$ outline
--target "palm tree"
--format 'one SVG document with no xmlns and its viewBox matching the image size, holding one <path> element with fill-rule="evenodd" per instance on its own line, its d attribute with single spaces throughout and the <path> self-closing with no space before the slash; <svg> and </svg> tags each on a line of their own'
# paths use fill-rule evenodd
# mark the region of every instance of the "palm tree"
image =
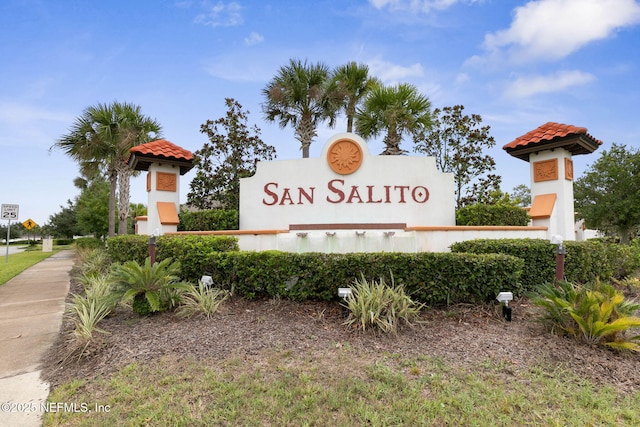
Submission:
<svg viewBox="0 0 640 427">
<path fill-rule="evenodd" d="M 316 129 L 319 123 L 328 120 L 330 128 L 334 126 L 336 106 L 327 90 L 329 86 L 329 67 L 322 63 L 310 64 L 291 58 L 289 65 L 281 67 L 277 74 L 262 91 L 266 102 L 262 105 L 266 120 L 272 122 L 277 122 L 281 128 L 291 125 L 295 130 L 295 137 L 301 142 L 302 158 L 309 158 L 309 146 L 317 135 Z"/>
<path fill-rule="evenodd" d="M 88 170 L 100 170 L 106 177 L 110 185 L 109 208 L 109 236 L 115 236 L 116 192 L 120 183 L 120 206 L 118 230 L 118 234 L 126 234 L 129 202 L 129 180 L 132 172 L 126 163 L 129 155 L 129 149 L 134 146 L 151 140 L 152 136 L 159 137 L 161 127 L 156 121 L 142 115 L 139 107 L 131 104 L 114 102 L 110 105 L 100 104 L 86 108 L 73 124 L 68 133 L 62 136 L 51 148 L 57 148 L 62 150 L 69 156 L 80 164 L 81 172 Z"/>
<path fill-rule="evenodd" d="M 331 80 L 339 97 L 347 118 L 347 132 L 353 132 L 353 124 L 357 107 L 371 90 L 380 84 L 379 80 L 369 76 L 369 69 L 367 65 L 354 62 L 350 62 L 335 69 Z"/>
<path fill-rule="evenodd" d="M 117 173 L 119 186 L 118 191 L 119 198 L 118 203 L 118 215 L 119 219 L 118 228 L 118 234 L 127 234 L 130 202 L 130 179 L 134 171 L 127 163 L 130 155 L 130 149 L 135 146 L 146 143 L 159 136 L 161 129 L 160 123 L 142 114 L 141 107 L 132 104 L 124 103 L 122 104 L 114 103 L 114 116 L 118 125 L 118 138 L 115 139 L 115 155 L 113 159 Z"/>
<path fill-rule="evenodd" d="M 410 84 L 400 84 L 393 86 L 386 86 L 378 85 L 369 93 L 362 106 L 358 110 L 356 117 L 356 132 L 366 139 L 377 136 L 386 131 L 384 139 L 385 149 L 381 154 L 390 155 L 398 155 L 408 152 L 400 149 L 400 143 L 404 134 L 408 133 L 415 136 L 431 125 L 431 104 L 428 98 L 418 92 L 416 87 Z"/>
</svg>

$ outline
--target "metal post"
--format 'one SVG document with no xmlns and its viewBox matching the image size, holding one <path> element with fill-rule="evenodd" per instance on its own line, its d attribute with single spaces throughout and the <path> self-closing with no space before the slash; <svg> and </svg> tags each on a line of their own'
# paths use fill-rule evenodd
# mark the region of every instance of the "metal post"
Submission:
<svg viewBox="0 0 640 427">
<path fill-rule="evenodd" d="M 149 239 L 149 250 L 150 264 L 152 267 L 155 263 L 156 259 L 156 240 L 155 235 L 151 235 Z"/>
<path fill-rule="evenodd" d="M 6 262 L 8 265 L 9 253 L 9 249 L 10 231 L 10 226 L 11 222 L 12 221 L 8 220 L 7 227 L 6 250 Z"/>
<path fill-rule="evenodd" d="M 566 249 L 562 243 L 560 243 L 557 248 L 556 257 L 556 271 L 555 278 L 556 282 L 564 280 L 564 262 L 566 251 Z"/>
</svg>

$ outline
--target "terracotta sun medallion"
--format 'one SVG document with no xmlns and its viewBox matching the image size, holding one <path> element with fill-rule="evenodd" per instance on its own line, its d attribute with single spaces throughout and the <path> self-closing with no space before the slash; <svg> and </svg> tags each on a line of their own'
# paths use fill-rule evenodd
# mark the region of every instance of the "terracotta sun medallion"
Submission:
<svg viewBox="0 0 640 427">
<path fill-rule="evenodd" d="M 335 172 L 342 175 L 347 175 L 355 172 L 361 166 L 363 159 L 363 153 L 358 143 L 350 139 L 340 139 L 331 144 L 328 150 L 327 161 L 331 169 Z"/>
</svg>

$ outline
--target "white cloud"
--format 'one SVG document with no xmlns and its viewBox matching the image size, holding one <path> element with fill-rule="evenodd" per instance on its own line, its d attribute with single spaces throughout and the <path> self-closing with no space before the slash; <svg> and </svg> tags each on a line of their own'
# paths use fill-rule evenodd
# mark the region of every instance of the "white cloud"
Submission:
<svg viewBox="0 0 640 427">
<path fill-rule="evenodd" d="M 461 72 L 456 75 L 455 82 L 456 85 L 461 85 L 466 83 L 470 81 L 470 77 L 469 74 Z"/>
<path fill-rule="evenodd" d="M 260 34 L 256 32 L 251 32 L 248 37 L 245 37 L 244 40 L 245 45 L 250 46 L 258 44 L 263 42 L 264 41 L 264 37 Z"/>
<path fill-rule="evenodd" d="M 565 57 L 591 42 L 609 37 L 621 28 L 640 23 L 640 5 L 634 0 L 536 0 L 515 9 L 513 21 L 510 28 L 486 35 L 484 42 L 485 48 L 494 54 L 501 49 L 508 49 L 507 55 L 518 63 L 533 60 L 555 60 Z"/>
<path fill-rule="evenodd" d="M 542 76 L 527 76 L 519 77 L 506 88 L 505 95 L 511 98 L 524 98 L 541 93 L 548 93 L 561 91 L 569 87 L 574 86 L 588 84 L 596 78 L 591 74 L 576 70 L 570 71 L 561 71 L 550 75 Z"/>
<path fill-rule="evenodd" d="M 0 146 L 22 146 L 26 148 L 35 147 L 42 148 L 52 145 L 59 129 L 61 132 L 67 125 L 72 123 L 74 119 L 73 115 L 61 112 L 48 110 L 32 105 L 21 103 L 5 101 L 0 100 L 0 124 L 3 130 L 0 136 Z"/>
<path fill-rule="evenodd" d="M 424 70 L 422 65 L 418 63 L 407 66 L 403 66 L 391 63 L 378 58 L 366 62 L 370 70 L 370 74 L 377 77 L 387 84 L 393 84 L 411 77 L 422 77 L 424 74 Z"/>
<path fill-rule="evenodd" d="M 45 121 L 70 122 L 74 116 L 68 114 L 47 110 L 37 107 L 25 104 L 21 104 L 10 102 L 6 102 L 0 101 L 0 122 L 4 122 L 8 124 L 21 125 L 28 123 L 35 123 Z"/>
<path fill-rule="evenodd" d="M 207 10 L 203 13 L 196 16 L 194 22 L 204 25 L 214 27 L 228 27 L 237 26 L 245 22 L 241 13 L 243 8 L 236 2 L 225 3 L 221 1 L 212 6 L 208 1 L 203 3 L 203 7 Z"/>
<path fill-rule="evenodd" d="M 474 3 L 478 0 L 369 0 L 370 4 L 377 9 L 387 8 L 392 11 L 408 11 L 422 13 L 427 13 L 433 10 L 443 10 L 448 8 L 459 2 L 470 3 Z"/>
<path fill-rule="evenodd" d="M 237 82 L 266 82 L 273 77 L 274 73 L 279 67 L 283 59 L 269 51 L 264 51 L 258 50 L 247 56 L 246 50 L 239 49 L 232 52 L 207 59 L 204 64 L 205 71 L 211 76 L 225 80 Z M 292 54 L 287 57 L 293 57 L 296 55 Z"/>
</svg>

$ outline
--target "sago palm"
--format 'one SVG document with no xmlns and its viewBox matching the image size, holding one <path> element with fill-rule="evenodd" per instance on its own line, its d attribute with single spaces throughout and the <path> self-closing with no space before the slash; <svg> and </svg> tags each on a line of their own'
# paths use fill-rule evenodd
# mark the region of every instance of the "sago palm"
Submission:
<svg viewBox="0 0 640 427">
<path fill-rule="evenodd" d="M 121 293 L 123 301 L 133 300 L 137 303 L 145 299 L 151 312 L 159 311 L 172 308 L 177 304 L 176 292 L 188 288 L 179 278 L 180 266 L 179 262 L 173 262 L 168 258 L 151 265 L 150 258 L 146 258 L 145 262 L 142 266 L 135 261 L 129 261 L 122 265 L 115 266 L 112 275 L 116 289 Z M 137 310 L 138 314 L 146 314 Z"/>
</svg>

